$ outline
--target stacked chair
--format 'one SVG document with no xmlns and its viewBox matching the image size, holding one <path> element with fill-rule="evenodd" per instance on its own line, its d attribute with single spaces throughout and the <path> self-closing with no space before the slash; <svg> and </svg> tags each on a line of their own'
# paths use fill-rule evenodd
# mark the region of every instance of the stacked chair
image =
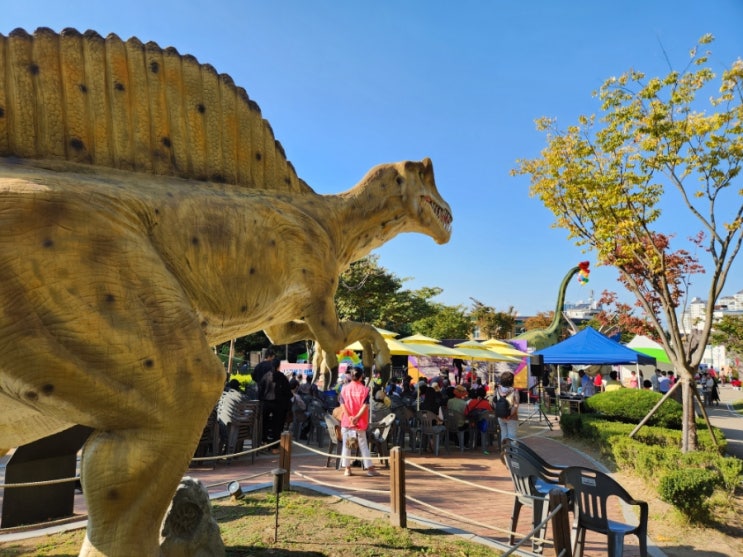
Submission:
<svg viewBox="0 0 743 557">
<path fill-rule="evenodd" d="M 546 464 L 541 458 L 535 458 L 536 453 L 517 440 L 508 440 L 505 444 L 501 453 L 512 478 L 515 492 L 513 511 L 512 513 L 510 543 L 515 544 L 515 534 L 521 509 L 524 506 L 532 507 L 532 526 L 535 530 L 540 523 L 544 522 L 548 512 L 548 507 L 546 499 L 552 489 L 559 488 L 569 492 L 568 488 L 564 484 L 560 484 L 560 468 Z M 543 549 L 543 540 L 546 534 L 546 522 L 535 532 L 536 538 L 532 540 L 532 552 L 541 553 Z"/>
</svg>

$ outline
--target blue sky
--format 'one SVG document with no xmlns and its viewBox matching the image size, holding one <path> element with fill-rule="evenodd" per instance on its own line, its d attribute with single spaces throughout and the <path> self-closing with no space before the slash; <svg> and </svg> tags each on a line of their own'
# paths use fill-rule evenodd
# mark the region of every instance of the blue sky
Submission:
<svg viewBox="0 0 743 557">
<path fill-rule="evenodd" d="M 689 51 L 704 33 L 713 33 L 713 64 L 721 70 L 743 55 L 743 0 L 490 1 L 318 1 L 190 0 L 106 2 L 25 0 L 3 3 L 0 34 L 20 26 L 30 31 L 38 27 L 89 29 L 171 46 L 229 75 L 257 101 L 300 176 L 320 193 L 336 193 L 352 187 L 370 168 L 378 163 L 432 158 L 439 190 L 452 207 L 455 228 L 450 243 L 439 247 L 430 238 L 416 234 L 401 235 L 378 250 L 381 265 L 400 277 L 412 277 L 405 287 L 438 286 L 445 290 L 437 302 L 471 307 L 470 296 L 503 311 L 513 306 L 522 316 L 554 309 L 557 287 L 568 269 L 586 258 L 594 266 L 588 285 L 570 284 L 567 301 L 584 301 L 606 289 L 622 292 L 612 268 L 595 268 L 595 258 L 572 245 L 563 230 L 551 228 L 553 215 L 528 194 L 528 178 L 508 175 L 519 158 L 535 158 L 545 145 L 545 136 L 534 129 L 536 117 L 554 116 L 563 127 L 576 122 L 578 115 L 598 112 L 598 104 L 591 94 L 609 77 L 633 68 L 655 76 L 668 72 L 668 58 L 676 69 L 686 66 Z M 724 293 L 731 294 L 743 288 L 743 264 L 736 264 Z M 691 293 L 704 298 L 707 280 L 701 279 Z M 677 233 L 688 236 L 684 218 L 679 218 Z M 665 213 L 673 217 L 675 210 L 669 204 Z"/>
</svg>

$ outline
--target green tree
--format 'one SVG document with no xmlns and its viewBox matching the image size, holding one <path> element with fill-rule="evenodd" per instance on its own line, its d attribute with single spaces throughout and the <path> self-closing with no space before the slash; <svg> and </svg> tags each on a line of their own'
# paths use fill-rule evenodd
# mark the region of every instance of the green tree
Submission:
<svg viewBox="0 0 743 557">
<path fill-rule="evenodd" d="M 545 329 L 551 325 L 554 315 L 554 311 L 542 311 L 537 313 L 537 315 L 527 318 L 524 322 L 524 330 L 527 331 L 535 329 Z"/>
<path fill-rule="evenodd" d="M 496 311 L 493 307 L 485 305 L 481 301 L 471 298 L 473 302 L 473 307 L 470 315 L 472 320 L 480 332 L 480 338 L 485 339 L 494 338 L 498 339 L 505 338 L 509 338 L 513 337 L 517 316 L 516 310 L 511 306 L 507 311 L 503 312 Z"/>
<path fill-rule="evenodd" d="M 463 306 L 449 306 L 441 304 L 432 304 L 436 312 L 429 316 L 415 321 L 412 326 L 412 332 L 421 334 L 438 339 L 459 339 L 468 338 L 472 331 L 472 322 Z"/>
<path fill-rule="evenodd" d="M 382 315 L 391 313 L 389 308 L 396 303 L 396 295 L 403 283 L 402 279 L 389 272 L 378 264 L 378 256 L 374 255 L 355 262 L 341 275 L 335 298 L 338 314 L 341 319 L 369 323 L 382 327 Z"/>
<path fill-rule="evenodd" d="M 743 149 L 743 62 L 738 60 L 722 73 L 717 91 L 712 91 L 713 73 L 705 46 L 714 39 L 707 34 L 691 52 L 689 63 L 683 71 L 672 70 L 663 77 L 649 78 L 634 69 L 605 82 L 595 95 L 600 99 L 603 113 L 597 130 L 595 115 L 579 117 L 579 123 L 561 131 L 553 119 L 538 119 L 538 129 L 547 133 L 547 146 L 536 160 L 519 160 L 514 175 L 531 175 L 531 191 L 554 213 L 557 227 L 565 228 L 576 244 L 596 252 L 599 263 L 616 267 L 620 282 L 635 296 L 655 329 L 681 379 L 684 414 L 682 451 L 695 450 L 697 442 L 693 403 L 694 375 L 709 337 L 714 308 L 741 245 L 741 220 L 743 209 L 739 179 Z M 709 276 L 705 321 L 696 344 L 682 334 L 677 311 L 687 298 L 690 276 L 705 270 Z M 683 215 L 676 213 L 665 224 L 696 223 L 701 231 L 691 241 L 689 251 L 675 246 L 683 241 L 657 228 L 661 225 L 661 201 L 670 201 L 688 209 Z M 709 262 L 703 269 L 691 254 L 696 247 L 704 251 Z M 709 99 L 709 112 L 698 111 L 705 97 Z"/>
<path fill-rule="evenodd" d="M 732 354 L 743 355 L 743 316 L 724 315 L 721 319 L 714 323 L 711 338 L 713 344 L 723 345 Z"/>
<path fill-rule="evenodd" d="M 409 290 L 401 288 L 405 281 L 378 264 L 378 255 L 372 255 L 354 263 L 341 276 L 335 299 L 339 318 L 368 323 L 381 328 L 391 330 L 405 336 L 412 334 L 412 324 L 421 319 L 432 316 L 438 309 L 430 300 L 441 293 L 442 289 L 435 287 L 426 287 L 416 290 Z"/>
</svg>

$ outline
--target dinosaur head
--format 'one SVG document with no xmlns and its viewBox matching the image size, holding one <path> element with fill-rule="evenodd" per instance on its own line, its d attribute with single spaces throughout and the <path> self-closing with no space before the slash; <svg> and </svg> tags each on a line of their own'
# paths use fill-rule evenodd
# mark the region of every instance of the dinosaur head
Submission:
<svg viewBox="0 0 743 557">
<path fill-rule="evenodd" d="M 338 258 L 344 262 L 352 262 L 366 256 L 371 251 L 401 233 L 420 233 L 428 235 L 440 245 L 450 241 L 452 217 L 449 206 L 441 197 L 435 185 L 432 162 L 427 158 L 419 162 L 408 161 L 378 165 L 370 170 L 354 188 L 337 196 L 342 202 L 344 214 L 341 218 L 340 238 L 341 247 L 338 252 L 344 254 Z"/>
<path fill-rule="evenodd" d="M 423 233 L 429 235 L 439 244 L 443 244 L 449 241 L 451 234 L 452 215 L 448 203 L 443 200 L 436 187 L 432 162 L 426 158 L 419 162 L 407 161 L 392 165 L 396 173 L 394 184 L 399 190 L 400 197 L 407 216 L 405 231 Z"/>
</svg>

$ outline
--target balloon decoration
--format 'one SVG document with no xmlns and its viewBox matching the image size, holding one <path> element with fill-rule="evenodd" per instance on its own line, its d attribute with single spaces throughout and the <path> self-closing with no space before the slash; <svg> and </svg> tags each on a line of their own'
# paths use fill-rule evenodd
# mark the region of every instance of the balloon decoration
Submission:
<svg viewBox="0 0 743 557">
<path fill-rule="evenodd" d="M 350 366 L 353 366 L 361 364 L 361 359 L 355 351 L 347 349 L 343 349 L 338 355 L 338 359 L 339 363 L 345 363 Z"/>
<path fill-rule="evenodd" d="M 586 285 L 589 281 L 589 273 L 590 275 L 589 262 L 587 261 L 583 261 L 578 264 L 579 269 L 578 276 L 578 282 L 582 285 Z"/>
</svg>

